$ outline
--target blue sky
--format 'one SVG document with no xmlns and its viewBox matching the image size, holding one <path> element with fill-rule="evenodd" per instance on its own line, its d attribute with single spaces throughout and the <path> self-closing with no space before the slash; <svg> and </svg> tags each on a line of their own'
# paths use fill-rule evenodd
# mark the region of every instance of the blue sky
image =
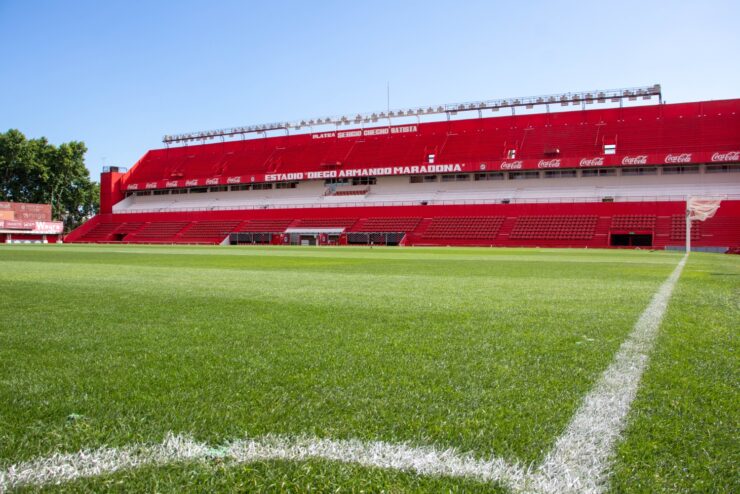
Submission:
<svg viewBox="0 0 740 494">
<path fill-rule="evenodd" d="M 87 165 L 96 180 L 102 165 L 130 166 L 149 149 L 159 147 L 164 134 L 384 109 L 386 105 L 386 83 L 390 83 L 392 108 L 462 101 L 647 85 L 661 82 L 667 102 L 740 97 L 740 1 L 589 2 L 521 1 L 278 1 L 78 1 L 0 0 L 0 45 L 4 48 L 0 69 L 0 132 L 16 127 L 30 137 L 47 136 L 54 144 L 79 139 L 88 145 Z"/>
</svg>

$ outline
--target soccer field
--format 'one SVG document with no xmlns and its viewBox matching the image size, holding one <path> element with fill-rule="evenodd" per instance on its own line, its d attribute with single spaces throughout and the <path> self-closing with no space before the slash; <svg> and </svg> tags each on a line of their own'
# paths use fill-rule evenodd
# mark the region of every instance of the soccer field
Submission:
<svg viewBox="0 0 740 494">
<path fill-rule="evenodd" d="M 210 247 L 50 245 L 0 247 L 0 490 L 112 491 L 389 492 L 740 492 L 737 467 L 740 462 L 740 367 L 737 356 L 740 319 L 740 257 L 692 253 L 681 273 L 682 252 L 531 249 Z"/>
</svg>

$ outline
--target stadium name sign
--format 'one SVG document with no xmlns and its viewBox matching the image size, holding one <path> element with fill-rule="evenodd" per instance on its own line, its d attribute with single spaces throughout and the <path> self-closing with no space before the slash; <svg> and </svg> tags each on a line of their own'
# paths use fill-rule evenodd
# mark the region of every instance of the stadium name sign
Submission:
<svg viewBox="0 0 740 494">
<path fill-rule="evenodd" d="M 312 134 L 312 139 L 340 138 L 338 139 L 366 136 L 372 136 L 394 134 L 414 132 L 417 132 L 417 125 L 407 125 L 409 126 L 386 127 L 367 129 L 363 129 L 344 131 L 336 131 Z"/>
<path fill-rule="evenodd" d="M 123 186 L 127 191 L 212 186 L 231 185 L 247 183 L 313 180 L 324 179 L 375 176 L 395 176 L 424 174 L 469 173 L 481 170 L 492 171 L 499 170 L 504 171 L 604 167 L 614 167 L 648 165 L 658 166 L 709 163 L 740 163 L 740 150 L 729 151 L 618 155 L 578 157 L 563 157 L 544 159 L 496 160 L 449 164 L 426 164 L 415 166 L 390 166 L 367 168 L 344 168 L 332 170 L 313 170 L 285 173 L 245 174 L 222 177 L 208 177 L 177 180 L 165 180 L 135 183 L 127 183 Z M 412 132 L 412 126 L 374 129 L 367 129 L 362 131 Z"/>
<path fill-rule="evenodd" d="M 268 182 L 280 181 L 299 180 L 326 179 L 331 178 L 346 178 L 370 176 L 384 176 L 401 175 L 424 174 L 447 173 L 464 172 L 464 164 L 441 164 L 439 165 L 404 166 L 372 168 L 337 170 L 299 172 L 280 174 L 266 174 L 263 179 Z"/>
</svg>

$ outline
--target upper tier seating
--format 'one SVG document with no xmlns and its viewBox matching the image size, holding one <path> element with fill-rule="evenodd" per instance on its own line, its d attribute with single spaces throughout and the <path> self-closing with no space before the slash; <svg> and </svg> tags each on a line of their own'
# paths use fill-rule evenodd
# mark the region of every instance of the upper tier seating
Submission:
<svg viewBox="0 0 740 494">
<path fill-rule="evenodd" d="M 453 238 L 466 239 L 492 239 L 496 237 L 505 219 L 503 216 L 487 216 L 483 217 L 435 217 L 427 229 L 422 236 L 426 238 L 453 239 Z"/>
<path fill-rule="evenodd" d="M 598 220 L 598 216 L 584 215 L 576 215 L 572 216 L 522 216 L 518 218 L 509 237 L 513 239 L 558 240 L 587 240 L 593 238 L 595 228 Z"/>
<path fill-rule="evenodd" d="M 419 124 L 417 132 L 345 138 L 316 139 L 303 134 L 152 150 L 143 157 L 131 171 L 127 181 L 138 183 L 161 180 L 235 176 L 247 176 L 251 174 L 398 165 L 417 165 L 425 163 L 431 154 L 435 155 L 434 163 L 471 162 L 504 159 L 513 151 L 518 159 L 537 159 L 557 157 L 584 157 L 602 155 L 605 143 L 616 143 L 619 154 L 737 150 L 737 138 L 740 121 L 736 100 L 604 109 L 530 114 Z"/>
</svg>

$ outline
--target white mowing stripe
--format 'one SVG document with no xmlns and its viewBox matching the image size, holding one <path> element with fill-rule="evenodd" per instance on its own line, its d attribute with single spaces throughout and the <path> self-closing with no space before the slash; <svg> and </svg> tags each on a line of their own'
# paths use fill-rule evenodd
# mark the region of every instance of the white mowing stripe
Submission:
<svg viewBox="0 0 740 494">
<path fill-rule="evenodd" d="M 168 435 L 160 445 L 134 445 L 120 449 L 104 448 L 69 454 L 60 454 L 15 465 L 0 473 L 0 492 L 19 486 L 54 484 L 149 465 L 160 465 L 182 461 L 198 461 L 211 458 L 222 458 L 238 463 L 273 460 L 301 461 L 313 458 L 352 463 L 370 467 L 414 471 L 420 474 L 475 478 L 482 481 L 498 482 L 518 492 L 547 493 L 600 493 L 606 490 L 609 472 L 609 464 L 615 443 L 623 428 L 672 292 L 686 262 L 685 255 L 668 279 L 663 283 L 617 353 L 615 359 L 586 397 L 570 423 L 542 464 L 535 470 L 497 458 L 482 460 L 455 451 L 380 442 L 364 442 L 357 440 L 335 440 L 306 437 L 291 438 L 271 435 L 258 439 L 239 440 L 216 449 L 182 436 Z"/>
</svg>

